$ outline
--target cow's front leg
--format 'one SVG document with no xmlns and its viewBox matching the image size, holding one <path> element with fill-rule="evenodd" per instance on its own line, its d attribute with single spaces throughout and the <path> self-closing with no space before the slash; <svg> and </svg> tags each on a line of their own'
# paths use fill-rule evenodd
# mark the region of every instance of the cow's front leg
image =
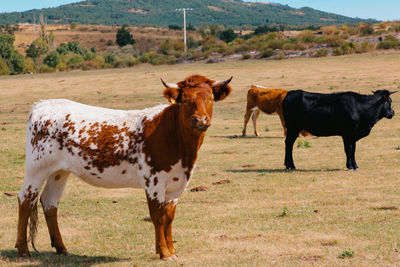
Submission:
<svg viewBox="0 0 400 267">
<path fill-rule="evenodd" d="M 348 138 L 342 137 L 343 138 L 344 148 L 346 155 L 346 166 L 348 170 L 353 170 L 353 166 L 352 159 L 351 154 L 352 156 L 352 144 L 350 140 Z"/>
<path fill-rule="evenodd" d="M 167 222 L 165 226 L 165 239 L 170 252 L 171 252 L 171 254 L 176 256 L 177 258 L 177 254 L 173 244 L 172 231 L 172 223 L 175 215 L 176 207 L 176 201 L 170 201 L 165 207 L 165 209 L 167 217 Z"/>
<path fill-rule="evenodd" d="M 351 158 L 353 169 L 356 170 L 358 169 L 358 166 L 355 159 L 356 143 L 355 141 L 352 142 L 351 151 Z"/>
<path fill-rule="evenodd" d="M 284 164 L 286 167 L 286 169 L 296 169 L 295 165 L 294 164 L 292 153 L 293 147 L 293 145 L 299 133 L 299 131 L 289 130 L 288 128 L 287 138 L 286 136 L 285 143 L 285 159 Z"/>
<path fill-rule="evenodd" d="M 160 255 L 160 259 L 170 261 L 175 258 L 169 249 L 165 238 L 166 234 L 167 216 L 166 208 L 167 204 L 163 202 L 160 203 L 157 198 L 151 198 L 147 192 L 146 193 L 150 214 L 151 219 L 155 228 L 155 241 L 156 253 Z"/>
</svg>

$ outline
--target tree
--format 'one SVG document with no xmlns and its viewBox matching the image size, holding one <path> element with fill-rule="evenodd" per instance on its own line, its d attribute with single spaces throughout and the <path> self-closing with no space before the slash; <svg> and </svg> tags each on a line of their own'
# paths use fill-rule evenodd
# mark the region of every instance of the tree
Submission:
<svg viewBox="0 0 400 267">
<path fill-rule="evenodd" d="M 17 74 L 23 72 L 24 64 L 24 59 L 23 57 L 18 51 L 14 50 L 14 48 L 13 44 L 15 40 L 15 36 L 8 34 L 1 34 L 0 32 L 0 57 L 4 60 L 8 67 L 10 72 L 10 74 Z"/>
<path fill-rule="evenodd" d="M 132 35 L 126 28 L 127 25 L 123 25 L 120 29 L 118 29 L 116 37 L 116 43 L 121 47 L 125 46 L 129 44 L 133 45 L 136 41 L 134 40 Z"/>
<path fill-rule="evenodd" d="M 232 41 L 238 37 L 238 36 L 234 31 L 233 29 L 227 29 L 227 30 L 220 32 L 219 37 L 221 40 L 226 42 L 227 43 L 231 42 Z"/>
</svg>

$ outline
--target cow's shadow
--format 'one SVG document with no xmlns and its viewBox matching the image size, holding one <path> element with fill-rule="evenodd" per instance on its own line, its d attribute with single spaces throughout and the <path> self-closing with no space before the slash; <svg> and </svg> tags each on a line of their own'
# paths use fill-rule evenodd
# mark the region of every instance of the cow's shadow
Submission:
<svg viewBox="0 0 400 267">
<path fill-rule="evenodd" d="M 332 172 L 343 171 L 343 169 L 336 168 L 334 169 L 297 169 L 293 170 L 279 169 L 230 169 L 226 170 L 227 172 L 238 173 L 286 173 L 301 172 L 305 173 L 320 172 Z"/>
<path fill-rule="evenodd" d="M 14 248 L 13 250 L 0 250 L 0 259 L 10 263 L 11 265 L 14 263 L 29 263 L 25 266 L 88 266 L 101 264 L 108 263 L 113 263 L 130 261 L 132 259 L 125 258 L 121 258 L 105 256 L 88 256 L 73 254 L 68 255 L 70 256 L 58 255 L 54 252 L 46 251 L 38 253 L 34 252 L 31 252 L 31 258 L 22 258 L 18 257 L 17 252 Z"/>
<path fill-rule="evenodd" d="M 219 136 L 215 135 L 209 136 L 213 138 L 231 139 L 284 139 L 284 137 L 282 136 L 261 136 L 249 135 L 245 136 L 239 135 L 223 135 Z"/>
</svg>

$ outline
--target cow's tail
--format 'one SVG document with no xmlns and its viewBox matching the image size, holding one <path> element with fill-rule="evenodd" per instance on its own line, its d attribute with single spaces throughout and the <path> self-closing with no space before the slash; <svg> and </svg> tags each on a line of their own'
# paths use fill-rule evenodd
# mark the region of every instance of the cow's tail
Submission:
<svg viewBox="0 0 400 267">
<path fill-rule="evenodd" d="M 34 242 L 37 234 L 38 221 L 37 200 L 36 200 L 32 207 L 29 220 L 29 241 L 30 241 L 33 248 L 37 253 L 38 251 L 35 247 L 35 246 Z"/>
</svg>

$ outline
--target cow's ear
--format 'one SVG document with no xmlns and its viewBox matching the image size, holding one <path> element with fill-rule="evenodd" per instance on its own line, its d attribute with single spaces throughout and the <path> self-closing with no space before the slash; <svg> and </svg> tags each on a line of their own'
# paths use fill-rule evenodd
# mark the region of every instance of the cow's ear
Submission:
<svg viewBox="0 0 400 267">
<path fill-rule="evenodd" d="M 169 102 L 173 104 L 180 103 L 181 95 L 181 91 L 178 85 L 177 84 L 167 83 L 162 80 L 164 79 L 161 79 L 162 82 L 166 88 L 163 93 L 165 97 Z"/>
<path fill-rule="evenodd" d="M 181 93 L 179 89 L 171 88 L 166 88 L 163 93 L 165 97 L 169 102 L 173 104 L 180 103 L 180 99 L 181 99 L 180 95 Z"/>
<path fill-rule="evenodd" d="M 220 101 L 227 97 L 231 92 L 232 89 L 231 88 L 228 84 L 229 84 L 233 77 L 233 76 L 227 80 L 223 81 L 215 81 L 212 85 L 212 89 L 215 101 Z"/>
</svg>

